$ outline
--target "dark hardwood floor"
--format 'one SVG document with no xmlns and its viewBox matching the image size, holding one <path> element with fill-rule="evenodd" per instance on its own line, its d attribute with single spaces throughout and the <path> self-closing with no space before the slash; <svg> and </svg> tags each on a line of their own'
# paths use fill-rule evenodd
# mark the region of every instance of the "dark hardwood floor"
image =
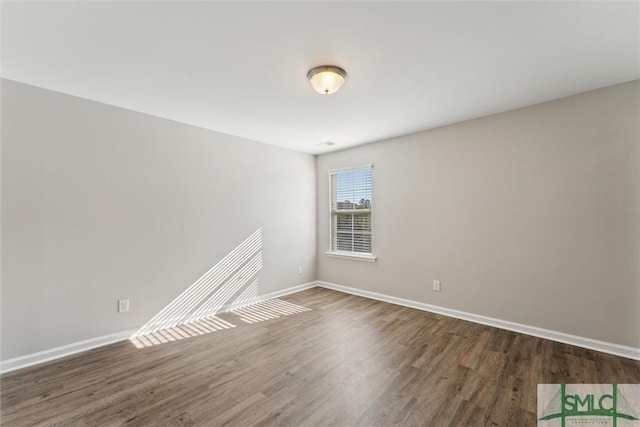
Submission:
<svg viewBox="0 0 640 427">
<path fill-rule="evenodd" d="M 227 313 L 189 328 L 181 327 L 135 343 L 125 341 L 33 367 L 11 372 L 1 377 L 1 420 L 3 426 L 59 425 L 64 426 L 216 426 L 220 425 L 345 426 L 536 426 L 537 383 L 640 383 L 640 362 L 481 325 L 315 287 L 279 300 L 235 313 Z"/>
</svg>

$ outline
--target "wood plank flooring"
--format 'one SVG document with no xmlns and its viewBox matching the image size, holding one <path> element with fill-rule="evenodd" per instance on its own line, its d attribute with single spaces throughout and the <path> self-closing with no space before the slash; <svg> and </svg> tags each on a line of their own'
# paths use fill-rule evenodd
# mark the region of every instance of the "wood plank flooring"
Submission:
<svg viewBox="0 0 640 427">
<path fill-rule="evenodd" d="M 41 365 L 12 372 L 1 376 L 1 422 L 3 426 L 325 426 L 535 426 L 537 383 L 640 383 L 640 362 L 338 292 L 316 287 L 281 299 L 310 310 L 281 310 L 279 318 L 270 307 L 256 307 L 249 312 L 227 313 L 217 316 L 236 327 L 200 334 L 184 329 L 184 338 L 139 348 L 127 340 Z"/>
</svg>

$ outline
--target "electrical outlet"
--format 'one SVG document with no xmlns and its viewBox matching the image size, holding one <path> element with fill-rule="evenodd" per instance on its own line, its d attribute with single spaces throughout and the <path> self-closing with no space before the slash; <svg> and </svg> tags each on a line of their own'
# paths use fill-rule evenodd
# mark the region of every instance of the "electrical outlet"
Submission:
<svg viewBox="0 0 640 427">
<path fill-rule="evenodd" d="M 302 273 L 302 266 L 298 266 L 298 275 L 301 275 Z"/>
<path fill-rule="evenodd" d="M 129 299 L 120 299 L 122 300 L 118 300 L 118 312 L 125 312 L 129 311 Z"/>
<path fill-rule="evenodd" d="M 433 283 L 433 290 L 439 292 L 441 289 L 441 285 L 440 281 L 434 280 Z"/>
</svg>

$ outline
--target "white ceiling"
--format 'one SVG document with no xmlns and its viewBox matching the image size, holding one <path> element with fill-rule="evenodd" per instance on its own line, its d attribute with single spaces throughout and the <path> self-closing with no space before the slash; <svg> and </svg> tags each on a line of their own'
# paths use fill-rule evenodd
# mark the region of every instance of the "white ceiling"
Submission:
<svg viewBox="0 0 640 427">
<path fill-rule="evenodd" d="M 461 121 L 640 78 L 639 2 L 473 2 L 239 2 L 233 3 L 139 2 L 2 3 L 2 77 L 222 132 L 309 153 L 321 153 Z M 323 96 L 313 92 L 306 79 L 307 70 L 322 63 L 342 66 L 350 74 L 344 88 L 335 95 Z M 326 141 L 336 142 L 332 147 L 318 145 Z"/>
</svg>

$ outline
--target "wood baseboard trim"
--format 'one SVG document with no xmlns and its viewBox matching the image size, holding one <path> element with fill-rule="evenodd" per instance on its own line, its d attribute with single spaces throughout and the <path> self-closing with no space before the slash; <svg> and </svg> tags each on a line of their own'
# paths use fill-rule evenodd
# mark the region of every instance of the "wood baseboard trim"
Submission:
<svg viewBox="0 0 640 427">
<path fill-rule="evenodd" d="M 405 299 L 322 281 L 317 281 L 318 286 L 350 294 L 434 313 L 520 333 L 576 346 L 640 361 L 640 348 L 631 347 L 592 339 L 522 324 L 461 311 Z"/>
<path fill-rule="evenodd" d="M 0 361 L 0 374 L 58 359 L 64 357 L 99 347 L 128 339 L 134 335 L 140 328 L 135 328 L 114 333 L 53 348 L 38 352 Z M 250 302 L 252 304 L 267 300 L 302 291 L 317 286 L 317 282 L 310 282 L 262 295 Z M 209 314 L 211 315 L 232 310 L 246 304 L 228 304 Z"/>
</svg>

